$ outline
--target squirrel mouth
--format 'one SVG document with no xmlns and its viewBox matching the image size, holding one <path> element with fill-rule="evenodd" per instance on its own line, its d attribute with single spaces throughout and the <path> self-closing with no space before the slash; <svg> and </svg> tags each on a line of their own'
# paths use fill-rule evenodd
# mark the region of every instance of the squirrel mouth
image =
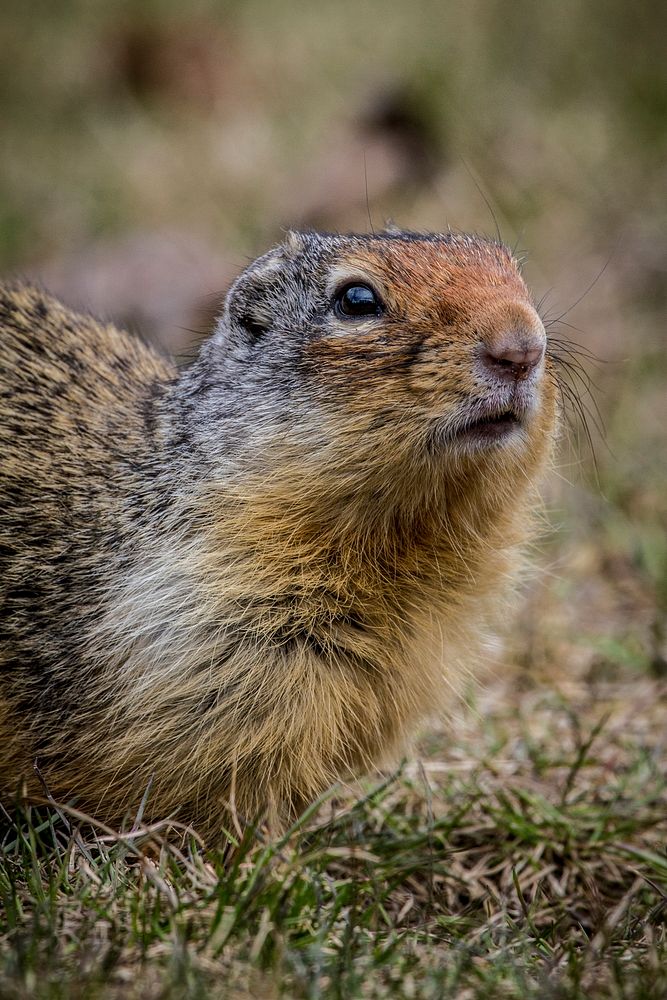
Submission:
<svg viewBox="0 0 667 1000">
<path fill-rule="evenodd" d="M 436 452 L 443 447 L 461 445 L 467 450 L 471 448 L 489 448 L 502 445 L 524 426 L 524 409 L 520 407 L 508 407 L 502 410 L 489 410 L 479 416 L 461 415 L 455 424 L 436 422 L 431 429 L 429 437 L 429 447 Z"/>
<path fill-rule="evenodd" d="M 466 423 L 457 430 L 453 436 L 457 439 L 476 440 L 482 442 L 486 441 L 490 442 L 497 441 L 506 437 L 514 430 L 518 429 L 521 425 L 521 419 L 515 410 L 508 409 L 499 413 L 484 416 Z"/>
</svg>

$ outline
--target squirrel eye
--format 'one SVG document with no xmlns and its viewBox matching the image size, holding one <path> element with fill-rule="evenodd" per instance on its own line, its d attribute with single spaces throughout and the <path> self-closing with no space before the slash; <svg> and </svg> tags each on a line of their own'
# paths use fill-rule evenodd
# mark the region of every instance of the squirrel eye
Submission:
<svg viewBox="0 0 667 1000">
<path fill-rule="evenodd" d="M 374 290 L 366 284 L 353 284 L 345 287 L 336 294 L 334 305 L 336 313 L 344 317 L 360 317 L 380 314 L 382 310 L 381 304 Z"/>
</svg>

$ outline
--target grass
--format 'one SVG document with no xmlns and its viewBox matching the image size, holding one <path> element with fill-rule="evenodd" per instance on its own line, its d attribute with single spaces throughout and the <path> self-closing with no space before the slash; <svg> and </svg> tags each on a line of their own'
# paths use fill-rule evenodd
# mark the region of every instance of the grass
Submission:
<svg viewBox="0 0 667 1000">
<path fill-rule="evenodd" d="M 116 833 L 82 823 L 66 810 L 18 809 L 6 826 L 0 882 L 3 911 L 0 987 L 2 997 L 356 996 L 658 998 L 667 992 L 667 794 L 663 737 L 666 712 L 652 681 L 599 683 L 594 699 L 585 687 L 565 698 L 540 685 L 512 694 L 504 680 L 490 685 L 478 706 L 451 723 L 456 737 L 447 755 L 411 764 L 360 791 L 338 788 L 314 805 L 280 841 L 267 842 L 260 827 L 230 839 L 225 848 L 203 852 L 194 834 L 163 826 Z M 442 738 L 431 730 L 431 747 Z"/>
</svg>

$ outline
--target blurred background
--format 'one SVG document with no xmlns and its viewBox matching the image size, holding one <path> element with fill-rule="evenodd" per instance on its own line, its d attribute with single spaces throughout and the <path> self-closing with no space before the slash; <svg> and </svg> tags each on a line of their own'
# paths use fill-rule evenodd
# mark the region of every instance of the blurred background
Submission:
<svg viewBox="0 0 667 1000">
<path fill-rule="evenodd" d="M 3 123 L 0 192 L 0 269 L 37 279 L 72 305 L 114 318 L 178 354 L 186 354 L 211 321 L 228 283 L 248 260 L 279 239 L 285 227 L 367 230 L 392 220 L 405 228 L 499 233 L 526 258 L 525 274 L 556 336 L 571 340 L 585 371 L 564 373 L 581 404 L 571 406 L 558 463 L 546 489 L 547 528 L 538 550 L 543 572 L 528 585 L 526 607 L 507 654 L 524 678 L 591 686 L 601 679 L 665 676 L 667 363 L 665 324 L 667 309 L 667 4 L 653 0 L 631 5 L 625 0 L 460 0 L 456 2 L 272 2 L 34 0 L 2 6 L 0 81 Z"/>
</svg>

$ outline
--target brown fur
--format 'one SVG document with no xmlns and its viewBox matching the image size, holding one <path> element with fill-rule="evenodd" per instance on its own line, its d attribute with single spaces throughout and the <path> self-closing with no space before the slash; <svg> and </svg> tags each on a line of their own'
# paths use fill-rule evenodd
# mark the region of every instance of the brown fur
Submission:
<svg viewBox="0 0 667 1000">
<path fill-rule="evenodd" d="M 9 792 L 37 756 L 52 793 L 114 821 L 136 806 L 150 782 L 149 815 L 176 813 L 215 835 L 233 807 L 246 819 L 264 811 L 282 823 L 339 777 L 363 772 L 398 753 L 418 721 L 436 710 L 475 655 L 517 567 L 517 549 L 529 535 L 537 481 L 550 453 L 556 421 L 555 389 L 548 355 L 522 432 L 496 446 L 462 447 L 436 430 L 492 393 L 475 367 L 480 342 L 492 345 L 509 330 L 542 328 L 515 263 L 505 248 L 469 237 L 324 237 L 296 235 L 252 267 L 233 289 L 217 335 L 225 347 L 219 376 L 215 337 L 193 369 L 181 376 L 136 339 L 94 320 L 75 316 L 37 290 L 10 287 L 0 305 L 2 335 L 0 434 L 6 434 L 2 457 L 0 536 L 6 603 L 0 660 L 5 704 L 0 701 L 0 769 Z M 381 319 L 341 324 L 326 309 L 340 276 L 371 281 L 386 305 Z M 308 277 L 320 297 L 297 307 L 251 349 L 243 339 L 249 320 L 266 325 L 288 295 L 307 295 L 292 275 Z M 270 361 L 265 392 L 244 378 L 259 380 Z M 225 396 L 220 388 L 231 369 L 235 375 Z M 229 369 L 240 350 L 244 368 Z"/>
</svg>

